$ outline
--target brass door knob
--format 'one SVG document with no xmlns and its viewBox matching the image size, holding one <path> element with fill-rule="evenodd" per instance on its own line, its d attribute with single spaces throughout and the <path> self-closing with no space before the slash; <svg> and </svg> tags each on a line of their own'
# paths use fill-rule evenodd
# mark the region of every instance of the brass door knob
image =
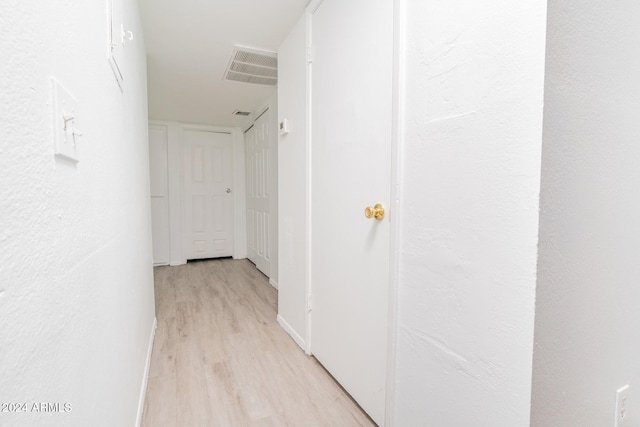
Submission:
<svg viewBox="0 0 640 427">
<path fill-rule="evenodd" d="M 384 218 L 385 212 L 384 208 L 381 204 L 377 204 L 373 207 L 366 207 L 365 210 L 365 217 L 368 218 L 374 218 L 377 220 L 381 220 Z"/>
</svg>

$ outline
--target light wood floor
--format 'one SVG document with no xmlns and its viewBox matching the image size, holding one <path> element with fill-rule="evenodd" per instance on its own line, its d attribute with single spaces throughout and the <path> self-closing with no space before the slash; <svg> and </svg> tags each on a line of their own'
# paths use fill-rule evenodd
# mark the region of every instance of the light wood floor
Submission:
<svg viewBox="0 0 640 427">
<path fill-rule="evenodd" d="M 155 273 L 156 310 L 158 323 L 152 356 L 151 368 L 143 419 L 144 427 L 257 426 L 372 426 L 372 422 L 319 364 L 315 359 L 306 357 L 302 351 L 276 322 L 277 306 L 277 292 L 249 261 L 225 259 L 193 263 L 176 267 L 156 267 Z"/>
</svg>

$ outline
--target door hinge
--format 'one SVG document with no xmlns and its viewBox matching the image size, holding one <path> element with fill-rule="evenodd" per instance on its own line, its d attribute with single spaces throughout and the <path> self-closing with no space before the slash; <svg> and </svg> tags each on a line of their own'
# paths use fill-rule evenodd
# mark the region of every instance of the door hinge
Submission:
<svg viewBox="0 0 640 427">
<path fill-rule="evenodd" d="M 308 46 L 306 49 L 307 64 L 308 63 L 313 63 L 314 56 L 313 53 L 313 48 L 312 46 Z"/>
<path fill-rule="evenodd" d="M 312 311 L 313 307 L 313 295 L 311 294 L 309 294 L 307 302 L 307 311 L 310 312 Z"/>
</svg>

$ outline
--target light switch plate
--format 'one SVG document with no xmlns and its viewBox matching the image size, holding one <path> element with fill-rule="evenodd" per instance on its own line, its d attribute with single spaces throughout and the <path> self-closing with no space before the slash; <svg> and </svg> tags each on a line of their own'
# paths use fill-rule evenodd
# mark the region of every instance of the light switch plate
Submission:
<svg viewBox="0 0 640 427">
<path fill-rule="evenodd" d="M 78 101 L 53 77 L 51 78 L 53 99 L 52 105 L 54 142 L 54 152 L 56 156 L 75 162 L 79 161 L 77 146 L 81 134 L 78 128 Z"/>
<path fill-rule="evenodd" d="M 630 386 L 626 385 L 617 390 L 616 397 L 616 408 L 615 427 L 619 427 L 625 424 L 628 417 L 628 402 Z"/>
</svg>

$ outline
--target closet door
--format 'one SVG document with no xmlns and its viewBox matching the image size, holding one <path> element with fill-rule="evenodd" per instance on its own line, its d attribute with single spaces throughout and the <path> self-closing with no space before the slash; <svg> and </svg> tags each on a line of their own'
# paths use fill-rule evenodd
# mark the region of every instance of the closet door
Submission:
<svg viewBox="0 0 640 427">
<path fill-rule="evenodd" d="M 248 257 L 264 275 L 270 276 L 271 252 L 271 219 L 270 199 L 272 195 L 270 190 L 271 154 L 269 143 L 271 137 L 269 123 L 270 111 L 268 110 L 262 114 L 245 134 L 247 170 L 247 237 Z"/>
</svg>

